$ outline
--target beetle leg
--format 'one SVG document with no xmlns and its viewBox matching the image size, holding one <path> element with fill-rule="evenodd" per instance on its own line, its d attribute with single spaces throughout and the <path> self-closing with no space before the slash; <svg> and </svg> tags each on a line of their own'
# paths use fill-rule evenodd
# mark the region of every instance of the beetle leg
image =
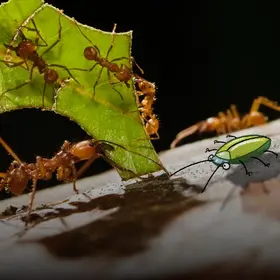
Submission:
<svg viewBox="0 0 280 280">
<path fill-rule="evenodd" d="M 243 166 L 246 172 L 246 175 L 250 176 L 254 173 L 251 172 L 248 172 L 247 168 L 245 164 L 245 163 L 240 160 L 239 161 Z"/>
<path fill-rule="evenodd" d="M 250 157 L 257 160 L 261 162 L 265 167 L 269 167 L 270 165 L 270 163 L 266 163 L 259 158 L 257 157 Z"/>
<path fill-rule="evenodd" d="M 238 138 L 236 136 L 228 134 L 226 137 L 227 138 L 231 137 L 234 138 Z"/>
<path fill-rule="evenodd" d="M 277 157 L 275 158 L 278 158 L 278 154 L 272 151 L 269 150 L 265 151 L 273 154 Z"/>
</svg>

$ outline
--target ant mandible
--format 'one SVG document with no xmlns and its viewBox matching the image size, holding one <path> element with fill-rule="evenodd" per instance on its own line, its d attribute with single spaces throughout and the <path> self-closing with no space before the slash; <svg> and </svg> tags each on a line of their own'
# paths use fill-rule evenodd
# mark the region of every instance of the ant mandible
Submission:
<svg viewBox="0 0 280 280">
<path fill-rule="evenodd" d="M 106 54 L 105 58 L 101 57 L 100 51 L 97 45 L 93 44 L 93 43 L 82 31 L 79 26 L 77 22 L 75 21 L 77 27 L 81 34 L 91 45 L 84 49 L 84 56 L 87 60 L 96 62 L 91 68 L 87 69 L 76 68 L 72 68 L 69 70 L 89 71 L 93 71 L 97 64 L 101 66 L 99 73 L 95 82 L 93 86 L 93 94 L 92 98 L 94 98 L 96 91 L 96 87 L 101 77 L 102 72 L 104 68 L 107 68 L 107 74 L 108 80 L 113 89 L 117 92 L 122 100 L 124 99 L 122 95 L 117 89 L 113 86 L 120 83 L 124 83 L 129 89 L 130 85 L 127 83 L 133 77 L 133 73 L 131 69 L 126 65 L 122 63 L 119 67 L 115 62 L 126 59 L 133 62 L 138 68 L 143 75 L 145 73 L 136 62 L 133 57 L 127 58 L 129 57 L 122 57 L 116 58 L 110 61 L 108 59 L 110 53 L 114 45 L 115 32 L 117 25 L 115 23 L 112 32 L 112 37 L 111 44 Z M 119 82 L 113 82 L 112 79 L 111 72 L 114 76 Z"/>
<path fill-rule="evenodd" d="M 250 112 L 241 117 L 235 105 L 232 104 L 229 109 L 225 113 L 219 112 L 217 117 L 211 117 L 203 121 L 201 121 L 185 129 L 178 133 L 176 137 L 173 141 L 170 146 L 171 149 L 176 147 L 178 143 L 182 141 L 185 138 L 197 132 L 199 133 L 216 131 L 214 132 L 219 135 L 228 133 L 243 129 L 254 126 L 258 126 L 267 123 L 268 119 L 263 113 L 259 112 L 259 106 L 263 105 L 276 111 L 280 111 L 280 107 L 277 103 L 272 101 L 265 97 L 261 96 L 254 100 L 251 107 Z"/>
<path fill-rule="evenodd" d="M 42 98 L 42 104 L 43 110 L 45 107 L 45 95 L 46 85 L 49 84 L 53 86 L 54 96 L 56 91 L 55 84 L 59 83 L 59 76 L 56 70 L 49 68 L 54 67 L 61 68 L 66 71 L 73 80 L 80 84 L 78 80 L 73 76 L 67 67 L 62 65 L 56 64 L 48 64 L 43 58 L 43 56 L 56 46 L 61 40 L 62 27 L 61 22 L 61 15 L 63 11 L 61 9 L 59 12 L 59 22 L 58 37 L 56 41 L 51 45 L 49 47 L 45 40 L 42 37 L 33 19 L 31 19 L 34 28 L 29 27 L 25 26 L 20 26 L 18 29 L 18 33 L 22 41 L 16 46 L 5 44 L 4 45 L 7 49 L 15 52 L 18 57 L 23 60 L 19 62 L 15 62 L 4 60 L 0 60 L 2 62 L 7 66 L 11 68 L 22 66 L 23 64 L 27 65 L 25 69 L 29 71 L 29 76 L 28 80 L 21 84 L 13 88 L 8 89 L 0 94 L 0 97 L 9 92 L 20 88 L 28 84 L 32 81 L 34 68 L 38 69 L 39 73 L 44 75 L 44 84 Z M 35 42 L 27 38 L 22 31 L 21 28 L 26 28 L 27 30 L 36 32 L 36 37 Z M 37 53 L 37 46 L 48 47 L 41 55 Z M 32 68 L 31 66 L 31 70 L 28 65 L 28 61 L 33 63 Z M 38 44 L 39 38 L 45 43 L 43 44 Z"/>
</svg>

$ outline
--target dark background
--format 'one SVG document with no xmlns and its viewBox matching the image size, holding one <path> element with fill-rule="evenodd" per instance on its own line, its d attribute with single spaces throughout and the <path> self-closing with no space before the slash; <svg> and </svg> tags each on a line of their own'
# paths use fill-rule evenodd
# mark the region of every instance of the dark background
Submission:
<svg viewBox="0 0 280 280">
<path fill-rule="evenodd" d="M 81 0 L 77 1 L 47 0 L 48 3 L 64 10 L 64 13 L 82 23 L 110 32 L 114 23 L 118 23 L 117 32 L 133 30 L 133 55 L 145 71 L 144 78 L 156 83 L 158 88 L 155 110 L 159 117 L 161 124 L 159 132 L 161 139 L 153 143 L 158 152 L 168 149 L 171 142 L 179 131 L 199 121 L 207 118 L 227 109 L 231 103 L 235 103 L 243 114 L 248 112 L 254 97 L 264 95 L 276 101 L 280 100 L 279 67 L 280 63 L 279 30 L 279 12 L 278 5 L 269 2 L 248 0 L 244 1 L 185 1 L 181 0 L 165 1 L 156 0 L 144 1 L 115 1 Z M 65 139 L 72 141 L 81 141 L 88 137 L 79 126 L 65 118 L 50 112 L 29 109 L 0 115 L 1 135 L 24 161 L 33 162 L 36 155 L 51 157 L 59 148 Z M 5 171 L 12 158 L 0 147 L 0 171 Z M 99 160 L 98 163 L 93 164 L 85 175 L 97 173 L 110 167 Z M 277 118 L 279 113 L 264 108 L 262 111 L 268 114 L 272 119 Z M 194 141 L 210 135 L 188 137 L 187 142 Z M 46 186 L 57 182 L 40 182 L 39 186 Z"/>
</svg>

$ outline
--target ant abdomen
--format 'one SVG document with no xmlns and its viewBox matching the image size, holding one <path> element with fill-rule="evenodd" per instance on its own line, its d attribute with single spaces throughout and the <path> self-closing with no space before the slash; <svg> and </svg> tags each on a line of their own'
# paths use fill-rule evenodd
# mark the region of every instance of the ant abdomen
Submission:
<svg viewBox="0 0 280 280">
<path fill-rule="evenodd" d="M 44 79 L 46 83 L 51 84 L 52 84 L 58 80 L 58 76 L 59 77 L 57 72 L 56 71 L 56 70 L 51 69 L 47 69 L 46 71 L 45 69 L 44 75 Z"/>
<path fill-rule="evenodd" d="M 96 48 L 92 47 L 86 47 L 84 50 L 84 57 L 88 60 L 92 60 L 96 61 L 98 57 L 98 50 L 97 52 Z"/>
</svg>

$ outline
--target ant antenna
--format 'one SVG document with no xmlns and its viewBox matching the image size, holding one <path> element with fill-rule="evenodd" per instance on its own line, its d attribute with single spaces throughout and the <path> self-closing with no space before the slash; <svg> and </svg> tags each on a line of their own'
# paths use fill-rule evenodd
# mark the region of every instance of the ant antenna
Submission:
<svg viewBox="0 0 280 280">
<path fill-rule="evenodd" d="M 18 163 L 22 164 L 22 162 L 19 158 L 15 153 L 3 139 L 4 138 L 0 137 L 0 143 L 6 150 Z"/>
</svg>

